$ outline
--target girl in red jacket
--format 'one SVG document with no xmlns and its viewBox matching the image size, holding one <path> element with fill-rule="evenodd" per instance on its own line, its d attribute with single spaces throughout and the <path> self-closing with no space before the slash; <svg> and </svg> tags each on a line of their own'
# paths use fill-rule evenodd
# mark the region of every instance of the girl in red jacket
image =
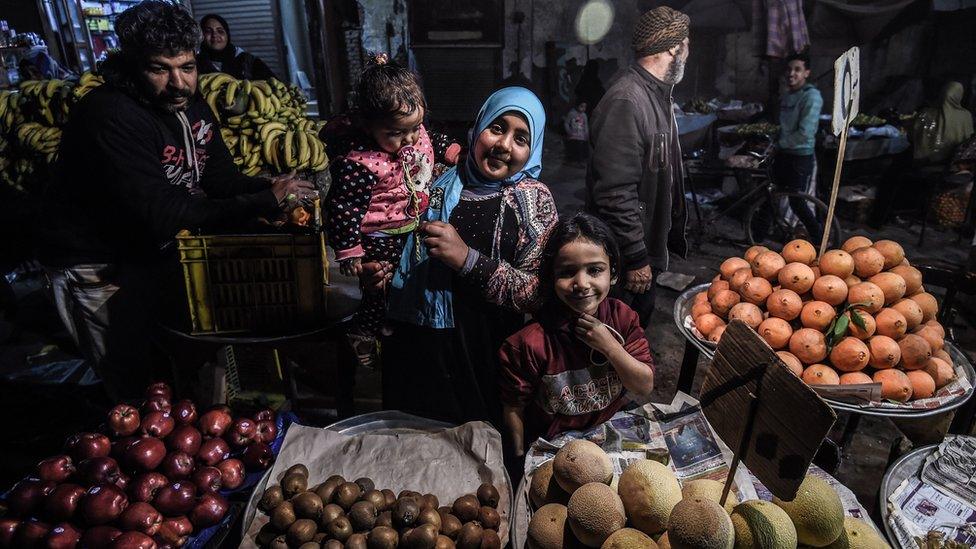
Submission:
<svg viewBox="0 0 976 549">
<path fill-rule="evenodd" d="M 500 381 L 505 423 L 511 437 L 515 456 L 523 455 L 526 444 L 539 437 L 550 438 L 566 430 L 583 430 L 607 421 L 630 400 L 645 401 L 653 387 L 654 370 L 648 343 L 636 313 L 624 303 L 607 296 L 618 275 L 619 251 L 607 224 L 590 215 L 581 213 L 567 220 L 561 220 L 550 236 L 543 254 L 540 281 L 545 292 L 545 305 L 537 319 L 506 340 L 500 351 L 501 365 Z"/>
</svg>

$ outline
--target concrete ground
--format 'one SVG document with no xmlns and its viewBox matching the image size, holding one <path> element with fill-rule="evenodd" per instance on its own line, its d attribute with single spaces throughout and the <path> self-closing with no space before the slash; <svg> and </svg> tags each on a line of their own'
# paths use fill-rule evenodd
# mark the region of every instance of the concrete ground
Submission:
<svg viewBox="0 0 976 549">
<path fill-rule="evenodd" d="M 1 409 L 5 417 L 18 417 L 17 426 L 0 438 L 0 454 L 6 457 L 0 468 L 0 486 L 8 485 L 27 472 L 40 457 L 55 452 L 67 434 L 100 423 L 106 403 L 90 388 L 59 389 L 55 385 L 26 392 L 20 384 L 14 392 L 11 385 L 4 382 Z M 0 317 L 0 379 L 31 364 L 77 359 L 77 354 L 65 335 L 44 292 L 39 275 L 21 278 L 13 284 L 18 296 L 18 309 Z M 890 450 L 901 432 L 887 419 L 863 418 L 844 452 L 836 476 L 855 491 L 862 503 L 876 515 L 878 505 L 877 492 L 888 461 Z M 651 400 L 655 402 L 670 402 L 675 390 L 685 344 L 674 323 L 672 309 L 678 292 L 660 286 L 652 323 L 647 334 L 657 362 L 656 386 Z M 584 166 L 579 160 L 565 158 L 560 137 L 547 134 L 542 178 L 553 193 L 561 215 L 570 215 L 582 208 L 584 197 Z M 861 231 L 875 238 L 891 238 L 902 243 L 913 262 L 965 263 L 969 245 L 957 243 L 955 233 L 946 230 L 930 229 L 925 247 L 918 247 L 918 224 L 894 224 L 879 231 Z M 694 285 L 713 278 L 721 261 L 732 255 L 741 255 L 746 246 L 735 241 L 742 228 L 734 219 L 722 220 L 716 233 L 730 238 L 709 238 L 685 259 L 673 258 L 670 271 L 695 276 Z M 323 342 L 291 357 L 300 364 L 299 375 L 304 407 L 330 408 L 335 401 L 321 395 L 335 390 L 335 345 Z M 361 370 L 356 373 L 355 413 L 380 409 L 380 379 L 378 371 Z M 971 357 L 976 347 L 973 331 L 965 315 L 957 315 L 957 341 Z M 692 393 L 696 395 L 708 364 L 701 359 Z M 849 417 L 842 413 L 831 437 L 837 440 Z M 335 274 L 334 282 L 350 292 L 353 282 Z M 327 411 L 318 419 L 324 424 L 335 418 Z M 845 227 L 851 235 L 851 224 L 845 219 Z"/>
</svg>

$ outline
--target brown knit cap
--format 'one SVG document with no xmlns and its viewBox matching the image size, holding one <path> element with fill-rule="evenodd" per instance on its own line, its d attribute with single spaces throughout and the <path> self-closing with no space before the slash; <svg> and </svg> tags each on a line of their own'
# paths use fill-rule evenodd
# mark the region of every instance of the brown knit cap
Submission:
<svg viewBox="0 0 976 549">
<path fill-rule="evenodd" d="M 686 14 L 666 6 L 659 6 L 643 14 L 635 26 L 632 42 L 632 46 L 637 57 L 642 57 L 662 52 L 681 43 L 689 34 L 690 18 Z"/>
</svg>

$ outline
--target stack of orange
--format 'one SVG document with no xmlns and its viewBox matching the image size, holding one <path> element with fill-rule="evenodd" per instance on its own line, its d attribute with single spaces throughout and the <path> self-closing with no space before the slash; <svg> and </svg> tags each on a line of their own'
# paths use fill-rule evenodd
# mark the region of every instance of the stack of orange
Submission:
<svg viewBox="0 0 976 549">
<path fill-rule="evenodd" d="M 692 314 L 697 331 L 712 343 L 720 341 L 727 322 L 737 318 L 756 330 L 795 374 L 811 385 L 882 383 L 882 398 L 903 402 L 933 396 L 938 389 L 956 379 L 952 361 L 944 346 L 945 331 L 936 318 L 939 308 L 936 298 L 924 290 L 921 272 L 910 264 L 901 245 L 891 240 L 872 241 L 861 235 L 846 240 L 841 249 L 828 250 L 818 261 L 815 246 L 806 240 L 791 240 L 779 253 L 760 245 L 749 248 L 743 256 L 725 259 L 708 290 L 695 295 Z"/>
</svg>

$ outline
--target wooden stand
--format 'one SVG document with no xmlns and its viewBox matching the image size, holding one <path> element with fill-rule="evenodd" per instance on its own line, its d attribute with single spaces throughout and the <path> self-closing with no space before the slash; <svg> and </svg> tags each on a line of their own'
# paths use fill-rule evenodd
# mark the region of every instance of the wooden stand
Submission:
<svg viewBox="0 0 976 549">
<path fill-rule="evenodd" d="M 827 248 L 830 238 L 830 231 L 834 215 L 840 180 L 843 164 L 845 157 L 849 126 L 847 121 L 845 120 L 838 147 L 838 154 L 835 166 L 832 187 L 822 239 L 819 249 L 818 258 L 824 254 Z"/>
</svg>

